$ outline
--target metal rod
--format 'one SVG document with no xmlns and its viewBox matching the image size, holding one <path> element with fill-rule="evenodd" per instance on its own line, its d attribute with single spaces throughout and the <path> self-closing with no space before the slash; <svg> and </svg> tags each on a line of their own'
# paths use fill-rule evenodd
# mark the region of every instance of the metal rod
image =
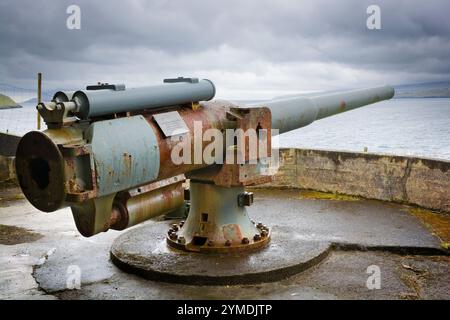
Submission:
<svg viewBox="0 0 450 320">
<path fill-rule="evenodd" d="M 42 73 L 38 73 L 38 79 L 37 96 L 37 100 L 38 104 L 42 102 Z M 37 115 L 37 129 L 40 130 L 41 128 L 41 118 L 38 110 Z"/>
</svg>

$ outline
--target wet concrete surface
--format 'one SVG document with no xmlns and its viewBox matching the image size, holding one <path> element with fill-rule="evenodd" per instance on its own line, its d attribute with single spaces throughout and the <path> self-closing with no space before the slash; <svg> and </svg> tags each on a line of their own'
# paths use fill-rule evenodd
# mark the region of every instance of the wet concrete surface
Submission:
<svg viewBox="0 0 450 320">
<path fill-rule="evenodd" d="M 331 243 L 324 241 L 292 241 L 288 233 L 283 232 L 279 233 L 272 231 L 272 240 L 267 246 L 254 252 L 222 254 L 207 254 L 181 251 L 167 246 L 164 231 L 170 228 L 170 223 L 160 223 L 142 226 L 120 236 L 114 241 L 111 251 L 111 258 L 114 264 L 125 271 L 136 274 L 151 280 L 200 285 L 218 285 L 249 284 L 278 281 L 303 271 L 318 263 L 326 257 L 331 249 Z"/>
<path fill-rule="evenodd" d="M 26 243 L 35 241 L 43 237 L 43 235 L 31 231 L 24 228 L 14 226 L 2 225 L 0 223 L 0 244 L 9 245 L 13 245 L 22 243 Z"/>
<path fill-rule="evenodd" d="M 325 241 L 347 245 L 355 245 L 360 247 L 403 248 L 440 248 L 440 242 L 438 238 L 430 233 L 422 224 L 403 207 L 395 204 L 369 200 L 354 200 L 348 201 L 330 200 L 304 199 L 300 191 L 292 190 L 275 191 L 271 190 L 258 190 L 257 199 L 254 206 L 249 209 L 250 215 L 255 214 L 259 215 L 263 222 L 279 232 L 289 231 L 291 226 L 295 226 L 295 233 L 291 231 L 292 240 Z"/>
<path fill-rule="evenodd" d="M 109 251 L 115 238 L 123 232 L 111 231 L 86 239 L 77 233 L 69 208 L 52 213 L 41 213 L 23 200 L 8 202 L 8 206 L 0 207 L 0 224 L 25 228 L 44 236 L 36 241 L 12 245 L 0 245 L 0 298 L 7 299 L 184 299 L 381 299 L 450 299 L 450 258 L 441 247 L 441 241 L 415 216 L 410 214 L 407 207 L 399 205 L 366 200 L 346 201 L 303 199 L 297 191 L 271 191 L 257 190 L 255 204 L 248 209 L 251 217 L 272 227 L 273 237 L 288 230 L 291 241 L 335 243 L 344 245 L 332 250 L 325 259 L 305 271 L 277 282 L 246 285 L 196 286 L 150 281 L 122 271 L 112 264 L 109 258 Z M 369 276 L 367 268 L 374 265 L 379 267 L 381 279 L 380 289 L 370 289 L 366 286 Z M 81 289 L 68 291 L 67 285 L 75 266 L 81 273 Z M 166 221 L 148 221 L 146 225 L 163 224 L 166 231 Z"/>
<path fill-rule="evenodd" d="M 450 299 L 449 280 L 450 282 L 449 267 L 450 261 L 449 257 L 435 256 L 405 256 L 381 252 L 339 251 L 334 251 L 321 263 L 297 275 L 278 282 L 249 285 L 211 286 L 201 286 L 176 284 L 143 280 L 137 276 L 129 274 L 116 275 L 104 281 L 83 286 L 81 290 L 64 291 L 57 294 L 60 299 L 233 299 L 237 300 L 244 299 L 416 299 Z M 366 268 L 373 265 L 380 266 L 381 276 L 380 289 L 368 289 L 366 285 L 369 275 Z M 423 275 L 403 266 L 408 264 L 421 263 L 424 271 Z"/>
<path fill-rule="evenodd" d="M 25 201 L 25 197 L 18 186 L 15 183 L 7 181 L 8 182 L 0 182 L 0 208 L 2 207 L 6 207 L 15 203 L 16 203 L 21 200 Z"/>
</svg>

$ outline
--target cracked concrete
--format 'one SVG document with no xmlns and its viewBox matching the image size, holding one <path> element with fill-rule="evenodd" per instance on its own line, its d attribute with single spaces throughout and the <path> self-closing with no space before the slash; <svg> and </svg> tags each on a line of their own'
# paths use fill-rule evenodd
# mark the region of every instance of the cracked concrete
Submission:
<svg viewBox="0 0 450 320">
<path fill-rule="evenodd" d="M 1 265 L 0 278 L 0 299 L 52 299 L 56 298 L 42 291 L 33 275 L 35 266 L 43 263 L 43 258 L 48 254 L 43 247 L 38 245 L 30 247 L 24 244 L 10 246 L 4 245 L 1 246 L 0 267 Z"/>
<path fill-rule="evenodd" d="M 69 208 L 50 213 L 44 213 L 35 209 L 24 200 L 9 201 L 7 207 L 0 207 L 0 224 L 12 225 L 32 230 L 44 236 L 32 242 L 13 245 L 0 245 L 0 299 L 9 299 L 209 299 L 365 299 L 450 299 L 450 259 L 440 248 L 440 242 L 416 217 L 410 214 L 405 206 L 368 200 L 348 201 L 302 199 L 298 191 L 257 190 L 255 204 L 249 208 L 250 214 L 257 219 L 262 219 L 277 232 L 283 232 L 287 225 L 297 226 L 297 231 L 292 236 L 292 241 L 327 241 L 345 244 L 343 250 L 335 249 L 322 262 L 299 274 L 277 282 L 250 285 L 214 286 L 201 287 L 150 281 L 123 272 L 114 266 L 109 259 L 109 250 L 113 241 L 121 232 L 109 231 L 90 238 L 84 238 L 77 233 Z M 381 289 L 370 290 L 366 287 L 367 269 L 371 265 L 379 265 L 381 272 Z M 68 266 L 78 266 L 81 271 L 81 290 L 67 290 Z M 149 221 L 149 225 L 165 222 Z M 377 251 L 360 251 L 364 249 L 377 249 Z"/>
<path fill-rule="evenodd" d="M 411 159 L 407 159 L 406 162 L 406 166 L 405 171 L 403 177 L 401 177 L 400 182 L 401 180 L 402 192 L 403 192 L 402 201 L 407 202 L 409 201 L 407 183 L 411 173 L 412 167 L 412 161 Z"/>
</svg>

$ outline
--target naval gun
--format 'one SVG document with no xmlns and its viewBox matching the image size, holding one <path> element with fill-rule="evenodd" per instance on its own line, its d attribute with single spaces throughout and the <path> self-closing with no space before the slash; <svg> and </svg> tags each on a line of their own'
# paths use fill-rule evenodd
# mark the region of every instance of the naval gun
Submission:
<svg viewBox="0 0 450 320">
<path fill-rule="evenodd" d="M 272 148 L 272 135 L 287 132 L 307 125 L 317 120 L 394 97 L 394 90 L 390 85 L 342 92 L 285 98 L 249 105 L 239 105 L 233 102 L 213 99 L 216 91 L 212 81 L 181 77 L 167 80 L 161 85 L 126 90 L 124 85 L 99 84 L 74 92 L 56 92 L 52 101 L 38 104 L 37 109 L 47 125 L 47 130 L 29 132 L 23 136 L 18 145 L 15 164 L 19 184 L 28 201 L 40 211 L 50 212 L 66 207 L 71 208 L 77 229 L 84 236 L 88 237 L 110 229 L 122 230 L 157 216 L 185 209 L 185 202 L 190 201 L 189 213 L 186 220 L 172 225 L 165 235 L 167 244 L 171 247 L 188 251 L 212 253 L 237 252 L 262 248 L 271 241 L 270 227 L 250 219 L 246 207 L 253 203 L 253 193 L 245 191 L 245 187 L 270 182 L 275 174 Z M 250 145 L 256 136 L 256 148 Z M 185 188 L 185 180 L 189 178 L 189 188 Z M 210 148 L 213 141 L 217 148 Z M 234 161 L 227 161 L 229 155 Z"/>
</svg>

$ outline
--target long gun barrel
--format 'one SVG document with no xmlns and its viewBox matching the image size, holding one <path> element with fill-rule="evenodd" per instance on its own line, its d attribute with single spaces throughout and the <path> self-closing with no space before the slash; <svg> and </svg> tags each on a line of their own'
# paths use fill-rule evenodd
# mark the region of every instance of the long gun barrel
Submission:
<svg viewBox="0 0 450 320">
<path fill-rule="evenodd" d="M 87 237 L 109 229 L 122 229 L 177 208 L 182 204 L 184 174 L 199 180 L 209 180 L 215 185 L 227 187 L 251 185 L 268 181 L 266 176 L 262 175 L 259 167 L 247 163 L 251 157 L 246 150 L 245 163 L 231 169 L 217 162 L 199 161 L 192 160 L 196 151 L 205 152 L 211 140 L 196 142 L 196 131 L 203 133 L 211 128 L 224 135 L 227 130 L 249 129 L 267 130 L 269 134 L 264 146 L 271 151 L 270 139 L 272 127 L 282 133 L 305 126 L 316 120 L 393 97 L 394 89 L 388 86 L 311 96 L 303 96 L 269 101 L 253 106 L 239 106 L 227 101 L 205 101 L 212 99 L 215 93 L 215 88 L 211 81 L 177 77 L 160 86 L 126 90 L 121 86 L 104 85 L 86 90 L 66 93 L 58 92 L 52 102 L 40 104 L 37 108 L 48 126 L 48 130 L 28 132 L 19 142 L 16 157 L 16 170 L 20 186 L 27 199 L 38 209 L 49 212 L 67 206 L 71 207 L 78 230 Z M 183 152 L 183 158 L 191 161 L 180 163 L 173 162 L 173 156 L 182 141 L 187 147 Z M 245 195 L 239 198 L 240 203 L 247 203 L 250 199 Z M 223 145 L 224 150 L 230 150 L 230 145 Z"/>
<path fill-rule="evenodd" d="M 277 129 L 282 133 L 303 127 L 317 120 L 384 100 L 391 99 L 394 95 L 394 89 L 389 86 L 381 86 L 377 87 L 348 91 L 304 97 L 300 97 L 281 99 L 258 104 L 268 107 L 271 111 L 272 117 L 272 127 Z"/>
</svg>

